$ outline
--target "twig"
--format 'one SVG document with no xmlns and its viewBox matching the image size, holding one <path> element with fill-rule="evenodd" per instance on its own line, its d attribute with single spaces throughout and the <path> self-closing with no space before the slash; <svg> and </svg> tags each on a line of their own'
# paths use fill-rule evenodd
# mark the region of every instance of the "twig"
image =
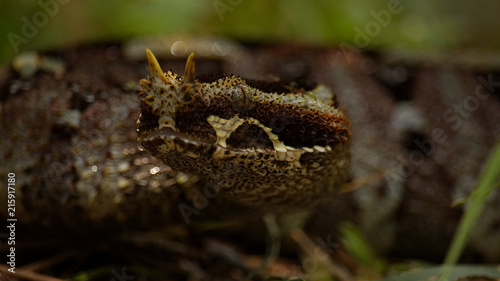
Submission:
<svg viewBox="0 0 500 281">
<path fill-rule="evenodd" d="M 63 281 L 63 279 L 61 279 L 46 275 L 37 273 L 30 270 L 20 269 L 22 268 L 16 268 L 15 270 L 15 274 L 7 270 L 11 267 L 9 267 L 5 265 L 0 264 L 0 271 L 10 276 L 14 276 L 18 278 L 21 278 L 33 281 Z"/>
<path fill-rule="evenodd" d="M 352 192 L 363 186 L 368 184 L 373 183 L 383 178 L 387 174 L 391 172 L 391 170 L 394 170 L 395 168 L 392 169 L 384 170 L 376 172 L 370 174 L 356 179 L 342 185 L 341 188 L 341 193 L 347 193 Z"/>
<path fill-rule="evenodd" d="M 272 214 L 268 214 L 263 217 L 263 220 L 266 226 L 267 232 L 266 254 L 262 263 L 258 268 L 253 270 L 246 276 L 245 280 L 251 280 L 255 275 L 259 273 L 270 264 L 278 258 L 281 246 L 281 230 L 276 220 L 276 215 Z"/>
<path fill-rule="evenodd" d="M 20 269 L 28 271 L 39 271 L 49 267 L 62 261 L 64 261 L 69 257 L 75 255 L 75 251 L 68 251 L 63 253 L 38 261 L 28 264 L 16 269 L 16 271 Z"/>
<path fill-rule="evenodd" d="M 305 251 L 307 255 L 311 256 L 311 257 L 318 253 L 322 256 L 328 257 L 326 260 L 322 261 L 333 275 L 341 281 L 354 281 L 354 277 L 346 270 L 332 261 L 329 256 L 321 247 L 316 244 L 304 233 L 302 229 L 298 228 L 290 232 L 291 238 Z"/>
</svg>

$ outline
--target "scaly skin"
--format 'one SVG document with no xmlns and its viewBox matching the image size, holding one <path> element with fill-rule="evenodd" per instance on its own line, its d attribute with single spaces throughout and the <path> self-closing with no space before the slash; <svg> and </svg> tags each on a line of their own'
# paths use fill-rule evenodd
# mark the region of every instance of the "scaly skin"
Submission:
<svg viewBox="0 0 500 281">
<path fill-rule="evenodd" d="M 292 92 L 283 85 L 282 92 L 265 92 L 268 83 L 258 82 L 260 89 L 251 86 L 242 78 L 231 76 L 204 83 L 196 81 L 193 53 L 188 59 L 184 76 L 180 77 L 170 71 L 164 74 L 152 53 L 147 50 L 150 72 L 149 80 L 141 80 L 141 115 L 138 121 L 139 143 L 154 156 L 176 170 L 198 174 L 221 189 L 221 194 L 230 200 L 252 206 L 273 210 L 310 209 L 319 202 L 330 197 L 348 179 L 350 158 L 348 153 L 349 133 L 346 119 L 340 110 L 334 106 L 332 93 L 320 85 L 311 90 L 299 89 Z"/>
<path fill-rule="evenodd" d="M 348 220 L 356 223 L 379 252 L 403 257 L 441 260 L 457 225 L 463 206 L 449 207 L 455 199 L 466 197 L 470 192 L 492 145 L 500 135 L 500 103 L 498 97 L 498 73 L 486 67 L 460 66 L 424 60 L 413 62 L 407 58 L 393 63 L 359 53 L 327 49 L 301 48 L 281 45 L 239 49 L 240 55 L 215 61 L 197 61 L 197 71 L 236 73 L 254 79 L 269 79 L 268 72 L 289 80 L 305 79 L 322 82 L 334 92 L 351 124 L 352 180 L 365 180 L 365 185 L 353 192 L 335 196 L 317 210 L 308 227 L 313 238 L 329 248 L 338 236 L 337 221 Z M 196 220 L 220 218 L 209 209 L 228 202 L 198 176 L 175 171 L 145 151 L 141 151 L 137 142 L 136 121 L 140 113 L 139 86 L 133 83 L 148 75 L 146 59 L 137 62 L 123 56 L 115 60 L 107 56 L 116 47 L 86 47 L 42 56 L 46 58 L 58 58 L 67 66 L 66 71 L 53 73 L 41 70 L 31 77 L 20 77 L 17 69 L 4 69 L 0 79 L 0 160 L 0 181 L 6 184 L 8 172 L 16 173 L 16 214 L 19 224 L 34 226 L 44 225 L 68 237 L 80 233 L 86 236 L 94 231 L 113 235 L 117 229 L 159 228 L 166 225 L 192 223 Z M 471 236 L 468 251 L 473 257 L 491 261 L 500 261 L 499 234 L 500 194 L 498 190 L 490 195 L 485 210 Z M 236 93 L 234 110 L 247 110 L 253 102 L 243 91 Z M 169 60 L 167 64 L 178 72 L 184 68 L 185 61 Z M 7 202 L 6 189 L 0 187 L 0 202 Z M 236 208 L 231 208 L 222 215 L 237 215 Z M 0 208 L 1 217 L 7 217 L 7 208 Z M 205 77 L 200 83 L 213 83 Z M 442 129 L 442 134 L 436 134 L 434 129 Z M 219 116 L 230 121 L 231 116 Z M 159 124 L 152 122 L 151 129 Z"/>
</svg>

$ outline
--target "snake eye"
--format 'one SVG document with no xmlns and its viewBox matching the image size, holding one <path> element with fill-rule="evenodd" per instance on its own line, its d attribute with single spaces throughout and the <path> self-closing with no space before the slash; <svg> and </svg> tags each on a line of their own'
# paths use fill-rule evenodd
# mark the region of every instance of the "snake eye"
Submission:
<svg viewBox="0 0 500 281">
<path fill-rule="evenodd" d="M 237 84 L 233 89 L 231 93 L 231 97 L 233 104 L 234 108 L 238 111 L 242 112 L 250 110 L 252 108 L 254 100 L 253 101 L 253 96 L 248 86 L 244 84 Z"/>
</svg>

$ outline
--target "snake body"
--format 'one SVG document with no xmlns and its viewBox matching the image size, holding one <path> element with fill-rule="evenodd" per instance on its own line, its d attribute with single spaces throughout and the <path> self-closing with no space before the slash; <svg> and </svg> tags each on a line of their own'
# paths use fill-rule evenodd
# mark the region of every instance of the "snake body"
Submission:
<svg viewBox="0 0 500 281">
<path fill-rule="evenodd" d="M 440 259 L 446 250 L 462 212 L 462 207 L 451 207 L 451 202 L 469 195 L 489 150 L 500 134 L 500 103 L 496 93 L 498 72 L 450 64 L 416 61 L 407 57 L 393 62 L 355 52 L 287 46 L 265 46 L 241 49 L 239 55 L 219 60 L 197 59 L 197 72 L 212 74 L 219 71 L 244 75 L 247 79 L 230 76 L 194 76 L 194 63 L 188 61 L 188 69 L 183 78 L 171 71 L 164 74 L 152 58 L 144 58 L 144 45 L 140 45 L 138 57 L 118 55 L 126 46 L 82 47 L 37 55 L 33 72 L 23 70 L 23 62 L 4 70 L 0 84 L 0 182 L 7 183 L 9 173 L 15 173 L 16 216 L 19 225 L 37 229 L 55 229 L 62 234 L 113 233 L 120 230 L 154 229 L 165 225 L 193 223 L 200 220 L 217 218 L 217 206 L 232 204 L 222 215 L 237 216 L 237 209 L 244 205 L 274 209 L 305 208 L 327 198 L 347 176 L 348 145 L 352 161 L 350 176 L 354 181 L 365 181 L 355 192 L 334 196 L 318 207 L 307 227 L 315 241 L 333 241 L 338 235 L 338 222 L 348 220 L 356 223 L 379 252 L 400 256 Z M 498 228 L 500 193 L 496 191 L 490 195 L 484 212 L 470 238 L 469 252 L 490 262 L 500 260 L 500 232 Z M 306 83 L 288 84 L 257 83 L 253 80 L 275 77 L 269 73 L 293 81 L 310 80 L 323 82 L 327 88 Z M 169 109 L 157 93 L 163 87 L 170 90 L 170 84 L 177 88 L 175 105 Z M 183 60 L 159 60 L 179 72 L 186 68 Z M 0 187 L 0 202 L 7 202 L 7 190 Z M 248 181 L 241 191 L 236 188 L 235 181 Z M 339 102 L 350 121 L 349 128 L 343 113 L 336 108 Z M 275 160 L 257 162 L 260 153 Z M 150 77 L 139 85 L 137 81 L 146 76 L 151 65 Z M 1 208 L 0 215 L 7 218 L 6 209 Z M 293 99 L 304 101 L 302 105 L 294 104 Z M 264 169 L 249 166 L 262 163 Z M 159 105 L 155 115 L 151 106 Z M 66 66 L 54 70 L 51 65 Z"/>
</svg>

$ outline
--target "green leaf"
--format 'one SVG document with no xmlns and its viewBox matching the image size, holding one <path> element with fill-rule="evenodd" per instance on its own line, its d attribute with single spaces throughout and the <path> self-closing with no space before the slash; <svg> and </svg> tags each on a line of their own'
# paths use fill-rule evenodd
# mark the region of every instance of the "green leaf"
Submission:
<svg viewBox="0 0 500 281">
<path fill-rule="evenodd" d="M 353 224 L 348 222 L 344 222 L 341 226 L 342 238 L 342 244 L 346 249 L 348 253 L 360 263 L 364 265 L 368 268 L 377 272 L 383 272 L 386 267 L 386 261 L 380 258 L 367 240 L 364 236 L 362 232 L 358 227 Z"/>
<path fill-rule="evenodd" d="M 446 256 L 443 269 L 443 273 L 439 280 L 449 280 L 448 277 L 451 273 L 449 272 L 453 265 L 457 263 L 464 248 L 465 248 L 469 234 L 479 217 L 484 207 L 487 197 L 498 185 L 500 173 L 500 141 L 498 141 L 491 154 L 479 178 L 477 188 L 472 192 L 470 201 L 460 222 L 459 227 Z"/>
</svg>

